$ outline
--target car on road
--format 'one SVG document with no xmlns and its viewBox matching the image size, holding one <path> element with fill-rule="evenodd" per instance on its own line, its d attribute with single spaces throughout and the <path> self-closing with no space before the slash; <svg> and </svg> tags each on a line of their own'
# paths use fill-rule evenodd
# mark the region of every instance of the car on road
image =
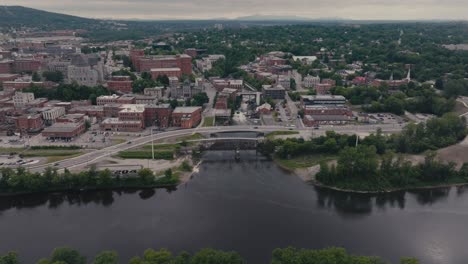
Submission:
<svg viewBox="0 0 468 264">
<path fill-rule="evenodd" d="M 128 142 L 126 143 L 128 144 L 132 144 L 132 142 L 130 141 Z"/>
</svg>

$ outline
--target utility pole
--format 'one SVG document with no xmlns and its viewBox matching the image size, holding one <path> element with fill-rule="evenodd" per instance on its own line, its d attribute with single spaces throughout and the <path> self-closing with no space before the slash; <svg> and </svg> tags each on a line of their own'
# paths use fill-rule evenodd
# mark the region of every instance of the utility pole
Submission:
<svg viewBox="0 0 468 264">
<path fill-rule="evenodd" d="M 357 149 L 359 137 L 356 133 L 356 147 Z"/>
<path fill-rule="evenodd" d="M 153 126 L 151 126 L 151 139 L 152 153 L 152 160 L 154 160 L 154 147 L 153 132 Z"/>
</svg>

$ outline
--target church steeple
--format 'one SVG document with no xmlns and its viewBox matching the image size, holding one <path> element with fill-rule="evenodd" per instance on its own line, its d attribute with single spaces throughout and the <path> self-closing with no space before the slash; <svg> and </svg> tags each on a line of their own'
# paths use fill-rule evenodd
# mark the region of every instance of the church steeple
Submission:
<svg viewBox="0 0 468 264">
<path fill-rule="evenodd" d="M 411 67 L 409 67 L 408 73 L 406 79 L 409 83 L 411 80 L 411 76 L 410 78 L 411 74 Z"/>
</svg>

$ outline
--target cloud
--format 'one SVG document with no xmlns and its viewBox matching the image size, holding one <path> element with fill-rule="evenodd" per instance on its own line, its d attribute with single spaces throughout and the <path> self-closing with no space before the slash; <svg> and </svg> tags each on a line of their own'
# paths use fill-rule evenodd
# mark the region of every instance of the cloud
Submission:
<svg viewBox="0 0 468 264">
<path fill-rule="evenodd" d="M 277 15 L 284 15 L 289 16 L 294 15 L 315 18 L 334 17 L 358 19 L 468 19 L 468 0 L 462 0 L 332 0 L 228 0 L 79 0 L 2 0 L 2 4 L 11 5 L 19 5 L 51 11 L 87 17 L 102 18 L 116 18 L 127 19 L 131 18 L 144 19 L 164 19 L 187 18 L 199 19 L 208 18 L 232 18 L 256 14 Z"/>
</svg>

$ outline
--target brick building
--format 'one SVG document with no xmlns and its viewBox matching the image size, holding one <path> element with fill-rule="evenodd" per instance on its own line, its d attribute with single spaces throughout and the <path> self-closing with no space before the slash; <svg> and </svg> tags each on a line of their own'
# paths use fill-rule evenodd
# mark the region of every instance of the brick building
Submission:
<svg viewBox="0 0 468 264">
<path fill-rule="evenodd" d="M 168 55 L 146 56 L 144 55 L 144 51 L 140 50 L 132 50 L 130 54 L 131 55 L 131 59 L 135 68 L 139 72 L 149 72 L 153 69 L 158 68 L 179 68 L 183 74 L 190 75 L 192 74 L 192 58 L 188 55 L 184 54 L 174 55 Z"/>
<path fill-rule="evenodd" d="M 164 76 L 181 78 L 182 76 L 182 72 L 180 68 L 176 67 L 174 68 L 153 68 L 150 70 L 151 74 L 153 80 L 155 80 L 160 76 Z"/>
<path fill-rule="evenodd" d="M 66 139 L 70 140 L 77 137 L 85 132 L 86 128 L 85 122 L 57 122 L 50 126 L 51 127 L 46 127 L 41 133 L 43 137 L 50 138 L 57 138 Z"/>
<path fill-rule="evenodd" d="M 130 76 L 113 76 L 107 83 L 108 88 L 109 90 L 124 93 L 131 93 L 132 91 L 132 82 L 130 78 Z"/>
<path fill-rule="evenodd" d="M 186 129 L 194 127 L 200 123 L 201 119 L 202 108 L 200 107 L 178 107 L 173 111 L 172 116 L 172 122 L 173 126 L 177 127 L 186 128 Z"/>
<path fill-rule="evenodd" d="M 39 114 L 33 114 L 29 115 L 22 115 L 15 118 L 15 121 L 16 131 L 21 132 L 27 132 L 25 133 L 35 132 L 39 131 L 43 129 L 45 125 L 41 115 Z"/>
<path fill-rule="evenodd" d="M 148 105 L 145 105 L 145 122 L 146 126 L 152 126 L 154 125 L 162 128 L 166 128 L 169 127 L 170 123 L 171 113 L 172 115 L 172 109 L 169 104 L 163 104 L 159 105 L 152 104 Z"/>
</svg>

